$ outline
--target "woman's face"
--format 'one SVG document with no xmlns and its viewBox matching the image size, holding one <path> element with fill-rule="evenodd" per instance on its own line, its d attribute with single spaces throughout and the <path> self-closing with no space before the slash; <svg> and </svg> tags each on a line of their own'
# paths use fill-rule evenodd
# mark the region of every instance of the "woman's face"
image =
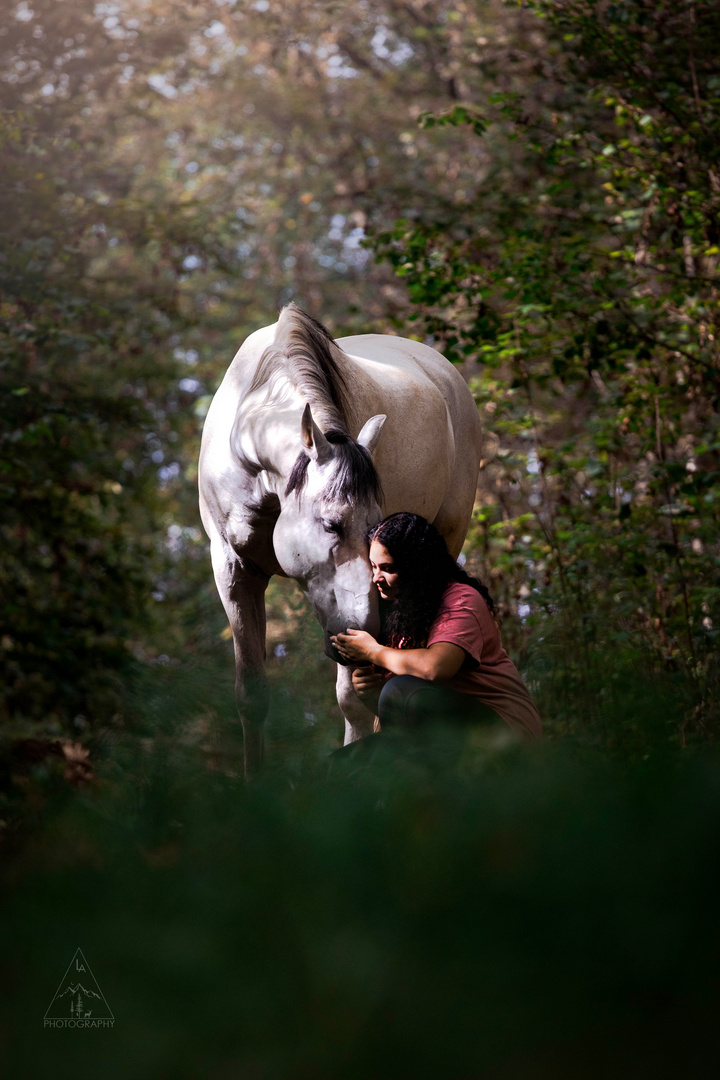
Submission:
<svg viewBox="0 0 720 1080">
<path fill-rule="evenodd" d="M 386 600 L 392 600 L 397 596 L 398 584 L 398 575 L 396 571 L 393 558 L 384 546 L 376 540 L 372 540 L 370 545 L 369 554 L 373 574 L 372 581 L 377 586 L 381 599 Z"/>
</svg>

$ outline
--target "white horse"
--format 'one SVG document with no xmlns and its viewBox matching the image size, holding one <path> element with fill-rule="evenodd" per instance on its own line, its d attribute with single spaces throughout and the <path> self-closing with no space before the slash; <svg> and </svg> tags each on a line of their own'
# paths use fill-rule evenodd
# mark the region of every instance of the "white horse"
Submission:
<svg viewBox="0 0 720 1080">
<path fill-rule="evenodd" d="M 292 304 L 282 310 L 277 323 L 255 332 L 242 344 L 212 402 L 204 427 L 199 466 L 200 511 L 210 541 L 214 577 L 233 633 L 236 665 L 236 695 L 243 728 L 246 773 L 251 773 L 263 759 L 263 726 L 268 704 L 265 672 L 265 590 L 273 573 L 295 579 L 311 603 L 324 630 L 326 654 L 337 663 L 337 700 L 345 719 L 345 744 L 371 733 L 374 719 L 352 689 L 351 673 L 334 650 L 329 637 L 349 627 L 378 632 L 377 599 L 368 558 L 367 533 L 384 516 L 400 510 L 421 514 L 436 525 L 456 558 L 466 535 L 475 497 L 481 445 L 481 427 L 477 407 L 460 373 L 434 349 L 415 341 L 386 335 L 358 335 L 334 341 L 322 325 Z"/>
</svg>

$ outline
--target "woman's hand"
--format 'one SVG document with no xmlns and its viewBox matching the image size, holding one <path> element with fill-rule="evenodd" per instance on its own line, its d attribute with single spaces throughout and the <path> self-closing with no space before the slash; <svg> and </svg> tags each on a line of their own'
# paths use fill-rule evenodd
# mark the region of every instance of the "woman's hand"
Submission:
<svg viewBox="0 0 720 1080">
<path fill-rule="evenodd" d="M 372 665 L 368 665 L 355 668 L 352 673 L 352 681 L 353 687 L 358 697 L 365 702 L 372 702 L 373 710 L 376 706 L 379 693 L 388 677 L 389 672 L 379 671 Z"/>
<path fill-rule="evenodd" d="M 330 640 L 340 654 L 346 659 L 358 662 L 373 663 L 378 652 L 382 648 L 373 636 L 367 632 L 349 628 L 345 633 L 339 633 Z"/>
</svg>

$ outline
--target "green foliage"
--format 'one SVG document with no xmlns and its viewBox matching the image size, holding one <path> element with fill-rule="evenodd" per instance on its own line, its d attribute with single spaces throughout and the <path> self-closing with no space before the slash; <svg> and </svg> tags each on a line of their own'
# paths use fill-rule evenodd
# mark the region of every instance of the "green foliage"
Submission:
<svg viewBox="0 0 720 1080">
<path fill-rule="evenodd" d="M 716 760 L 624 768 L 569 750 L 517 752 L 435 733 L 426 743 L 381 742 L 372 756 L 275 774 L 247 787 L 217 755 L 206 762 L 186 744 L 164 739 L 113 745 L 99 784 L 84 795 L 46 805 L 43 824 L 7 864 L 4 876 L 2 980 L 13 987 L 1 1019 L 6 1073 L 87 1078 L 229 1076 L 269 1078 L 534 1076 L 633 1077 L 645 1072 L 675 1076 L 691 1060 L 700 1071 L 712 1071 L 717 1053 L 717 936 L 715 932 L 720 802 Z M 113 1030 L 45 1031 L 41 1019 L 79 942 L 115 1018 Z"/>
<path fill-rule="evenodd" d="M 681 670 L 688 685 L 684 719 L 675 727 L 676 737 L 718 732 L 718 677 L 714 659 L 719 615 L 718 487 L 718 242 L 720 113 L 715 61 L 720 40 L 720 20 L 715 5 L 637 2 L 606 7 L 593 3 L 539 3 L 554 70 L 518 92 L 492 91 L 437 122 L 471 122 L 480 113 L 494 121 L 485 132 L 486 173 L 474 197 L 440 219 L 403 220 L 374 239 L 377 252 L 395 267 L 422 313 L 413 316 L 452 360 L 478 366 L 473 385 L 485 420 L 488 458 L 475 542 L 485 575 L 494 579 L 508 609 L 525 611 L 535 652 L 550 635 L 581 652 L 587 685 L 597 692 L 591 656 L 598 654 L 600 668 L 631 672 L 641 655 L 650 672 Z"/>
<path fill-rule="evenodd" d="M 154 679 L 156 664 L 200 666 L 227 645 L 196 510 L 195 465 L 199 432 L 210 398 L 239 342 L 293 295 L 338 332 L 408 326 L 465 365 L 487 427 L 486 464 L 468 555 L 503 603 L 505 640 L 532 684 L 552 733 L 583 723 L 590 734 L 642 756 L 652 739 L 624 690 L 636 678 L 665 680 L 671 724 L 662 737 L 686 739 L 715 730 L 718 673 L 713 663 L 718 621 L 716 352 L 717 146 L 716 15 L 711 6 L 480 3 L 249 5 L 127 4 L 113 14 L 87 0 L 41 0 L 17 9 L 0 36 L 0 143 L 6 180 L 0 212 L 0 490 L 3 544 L 0 713 L 7 738 L 78 736 L 97 724 L 128 719 L 128 663 Z M 306 633 L 302 669 L 275 657 L 273 676 L 288 682 L 299 715 L 332 708 L 327 676 L 308 689 L 314 639 Z M 291 641 L 296 599 L 273 590 L 271 602 L 276 644 Z M 371 225 L 386 264 L 368 265 L 360 239 Z M 418 316 L 407 319 L 406 286 Z"/>
<path fill-rule="evenodd" d="M 0 34 L 0 139 L 5 179 L 0 217 L 0 496 L 3 511 L 0 632 L 0 712 L 5 740 L 80 738 L 97 724 L 121 724 L 127 712 L 128 664 L 193 663 L 223 629 L 198 516 L 195 477 L 199 433 L 208 403 L 238 344 L 293 295 L 337 332 L 386 328 L 386 314 L 405 302 L 387 267 L 373 266 L 359 242 L 368 221 L 391 222 L 405 207 L 421 205 L 440 213 L 473 178 L 475 139 L 456 98 L 479 77 L 461 61 L 497 4 L 413 7 L 319 3 L 290 7 L 225 4 L 222 9 L 163 0 L 148 6 L 131 0 L 114 10 L 83 0 L 36 0 L 12 10 Z M 421 130 L 415 123 L 420 113 L 448 108 L 448 123 Z"/>
<path fill-rule="evenodd" d="M 451 126 L 455 127 L 465 124 L 470 125 L 474 133 L 479 136 L 483 135 L 487 126 L 486 121 L 478 114 L 461 105 L 457 105 L 441 115 L 435 115 L 430 112 L 422 112 L 417 120 L 421 128 L 428 129 L 437 126 Z"/>
<path fill-rule="evenodd" d="M 134 169 L 118 155 L 118 124 L 131 108 L 132 93 L 123 85 L 122 45 L 98 23 L 91 5 L 76 4 L 77 25 L 67 28 L 56 4 L 34 4 L 31 16 L 15 19 L 1 43 L 2 88 L 0 142 L 4 173 L 4 194 L 0 218 L 0 502 L 2 557 L 0 561 L 0 714 L 5 742 L 24 737 L 79 735 L 87 724 L 110 722 L 122 705 L 120 677 L 138 648 L 139 629 L 148 625 L 151 583 L 167 559 L 157 535 L 163 530 L 163 473 L 157 467 L 172 451 L 179 414 L 190 398 L 177 388 L 180 366 L 172 353 L 173 336 L 194 321 L 195 314 L 181 294 L 183 260 L 198 249 L 211 264 L 219 245 L 201 210 L 161 192 L 136 191 Z M 51 94 L 40 88 L 40 76 L 52 66 L 59 84 Z M 152 27 L 136 64 L 153 63 Z M 103 116 L 105 128 L 82 118 L 94 110 Z M 84 75 L 79 74 L 76 49 L 83 40 Z M 111 90 L 125 101 L 105 103 L 101 95 Z M 62 46 L 57 34 L 72 33 Z"/>
</svg>

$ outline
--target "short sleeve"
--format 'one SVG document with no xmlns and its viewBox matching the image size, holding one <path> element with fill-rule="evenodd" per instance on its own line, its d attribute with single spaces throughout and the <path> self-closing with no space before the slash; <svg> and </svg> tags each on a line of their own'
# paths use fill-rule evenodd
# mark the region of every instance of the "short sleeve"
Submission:
<svg viewBox="0 0 720 1080">
<path fill-rule="evenodd" d="M 482 597 L 471 587 L 459 584 L 449 587 L 443 596 L 438 612 L 429 632 L 427 643 L 427 647 L 440 642 L 448 642 L 460 646 L 474 662 L 473 667 L 480 664 L 483 647 L 483 635 L 481 621 L 483 613 L 481 607 L 483 603 Z"/>
</svg>

